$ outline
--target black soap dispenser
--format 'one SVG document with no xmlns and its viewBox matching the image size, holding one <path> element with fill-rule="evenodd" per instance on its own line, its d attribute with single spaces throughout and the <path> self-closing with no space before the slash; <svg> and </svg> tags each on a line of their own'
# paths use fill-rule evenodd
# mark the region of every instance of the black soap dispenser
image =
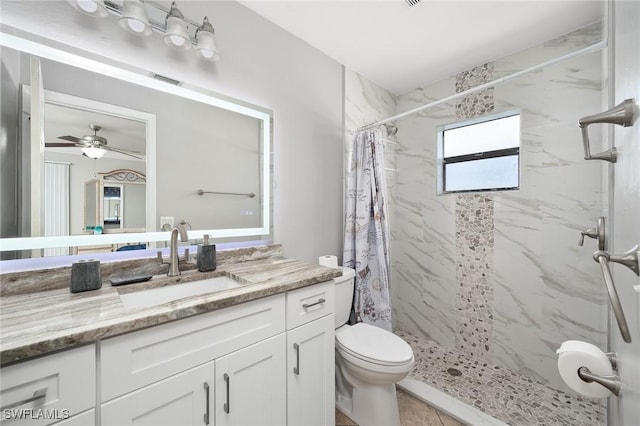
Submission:
<svg viewBox="0 0 640 426">
<path fill-rule="evenodd" d="M 216 248 L 215 244 L 209 244 L 209 234 L 205 234 L 203 238 L 203 244 L 198 246 L 197 267 L 198 271 L 203 272 L 212 271 L 216 269 Z"/>
</svg>

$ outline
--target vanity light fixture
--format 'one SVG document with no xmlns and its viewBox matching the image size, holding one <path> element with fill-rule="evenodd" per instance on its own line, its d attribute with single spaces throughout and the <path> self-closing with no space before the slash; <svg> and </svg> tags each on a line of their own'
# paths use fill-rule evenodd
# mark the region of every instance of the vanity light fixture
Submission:
<svg viewBox="0 0 640 426">
<path fill-rule="evenodd" d="M 207 17 L 205 16 L 202 24 L 196 32 L 197 45 L 195 51 L 198 56 L 204 60 L 213 61 L 219 60 L 220 56 L 217 47 L 214 28 L 210 23 Z"/>
<path fill-rule="evenodd" d="M 164 42 L 169 46 L 186 49 L 190 49 L 192 45 L 187 29 L 187 24 L 182 13 L 177 7 L 175 2 L 172 2 L 170 10 L 166 17 L 165 22 L 166 32 L 164 36 Z"/>
<path fill-rule="evenodd" d="M 199 58 L 209 61 L 218 61 L 220 57 L 214 29 L 206 16 L 201 25 L 196 22 L 185 17 L 177 7 L 175 0 L 169 9 L 165 6 L 153 0 L 126 0 L 122 1 L 110 0 L 67 0 L 76 10 L 92 16 L 103 17 L 111 14 L 119 17 L 119 24 L 126 30 L 134 34 L 149 36 L 153 31 L 163 34 L 164 43 L 169 46 L 187 50 L 195 47 L 195 53 Z"/>
<path fill-rule="evenodd" d="M 144 5 L 141 0 L 125 0 L 122 9 L 122 14 L 119 20 L 120 26 L 129 31 L 135 34 L 148 36 L 152 32 L 151 27 L 145 6 Z"/>
<path fill-rule="evenodd" d="M 83 154 L 90 158 L 94 159 L 98 159 L 102 158 L 106 154 L 106 150 L 98 147 L 84 147 L 80 149 L 83 153 Z"/>
<path fill-rule="evenodd" d="M 91 16 L 102 17 L 106 17 L 108 14 L 108 12 L 105 5 L 104 0 L 68 0 L 69 3 L 77 10 L 83 13 Z"/>
</svg>

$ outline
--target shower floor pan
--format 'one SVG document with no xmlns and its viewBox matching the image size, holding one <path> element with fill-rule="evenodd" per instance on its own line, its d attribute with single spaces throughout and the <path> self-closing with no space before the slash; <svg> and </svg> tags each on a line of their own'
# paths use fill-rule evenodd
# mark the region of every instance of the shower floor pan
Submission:
<svg viewBox="0 0 640 426">
<path fill-rule="evenodd" d="M 462 351 L 443 347 L 430 340 L 399 330 L 394 331 L 413 348 L 416 364 L 409 377 L 427 384 L 472 407 L 512 426 L 538 425 L 543 426 L 559 425 L 566 426 L 599 426 L 605 424 L 606 408 L 597 401 L 594 401 L 550 387 L 531 378 L 517 373 L 509 369 L 490 364 L 486 360 L 466 354 Z"/>
</svg>

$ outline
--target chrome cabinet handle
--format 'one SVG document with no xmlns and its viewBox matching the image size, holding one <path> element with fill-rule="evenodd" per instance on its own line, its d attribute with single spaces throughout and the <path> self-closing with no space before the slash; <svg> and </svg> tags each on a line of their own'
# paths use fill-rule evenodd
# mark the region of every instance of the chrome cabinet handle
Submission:
<svg viewBox="0 0 640 426">
<path fill-rule="evenodd" d="M 206 410 L 204 416 L 204 421 L 205 425 L 209 425 L 210 411 L 209 399 L 210 397 L 210 388 L 207 382 L 204 382 L 203 386 L 204 386 L 205 393 L 206 399 Z"/>
<path fill-rule="evenodd" d="M 7 405 L 0 408 L 0 411 L 8 410 L 16 407 L 30 403 L 35 401 L 42 400 L 46 398 L 47 388 L 45 388 L 34 391 L 33 396 L 24 399 Z"/>
<path fill-rule="evenodd" d="M 310 304 L 306 304 L 306 303 L 301 306 L 305 309 L 307 309 L 316 305 L 321 304 L 326 302 L 326 300 L 324 298 L 320 298 L 319 300 L 315 302 Z"/>
<path fill-rule="evenodd" d="M 299 375 L 300 371 L 300 367 L 299 369 L 300 364 L 300 360 L 299 356 L 300 352 L 300 348 L 298 344 L 294 342 L 293 347 L 296 352 L 296 365 L 293 369 L 293 371 L 295 375 Z"/>
<path fill-rule="evenodd" d="M 226 402 L 225 402 L 223 407 L 226 414 L 230 414 L 230 379 L 227 373 L 225 373 L 223 377 L 226 383 Z"/>
</svg>

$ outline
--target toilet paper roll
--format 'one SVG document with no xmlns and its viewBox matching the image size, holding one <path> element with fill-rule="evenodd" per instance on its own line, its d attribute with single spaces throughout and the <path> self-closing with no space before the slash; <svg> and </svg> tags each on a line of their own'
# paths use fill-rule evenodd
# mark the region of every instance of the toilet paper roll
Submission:
<svg viewBox="0 0 640 426">
<path fill-rule="evenodd" d="M 324 255 L 319 257 L 319 264 L 323 266 L 332 267 L 337 269 L 338 265 L 337 257 L 333 255 Z"/>
<path fill-rule="evenodd" d="M 578 369 L 582 367 L 586 367 L 590 370 L 592 374 L 606 376 L 613 374 L 613 369 L 610 361 L 604 352 L 597 347 L 589 343 L 581 341 L 572 340 L 564 342 L 556 352 L 558 355 L 558 369 L 561 377 L 566 384 L 573 390 L 585 396 L 592 398 L 606 398 L 612 393 L 601 385 L 594 382 L 588 383 L 582 380 L 578 374 Z"/>
</svg>

